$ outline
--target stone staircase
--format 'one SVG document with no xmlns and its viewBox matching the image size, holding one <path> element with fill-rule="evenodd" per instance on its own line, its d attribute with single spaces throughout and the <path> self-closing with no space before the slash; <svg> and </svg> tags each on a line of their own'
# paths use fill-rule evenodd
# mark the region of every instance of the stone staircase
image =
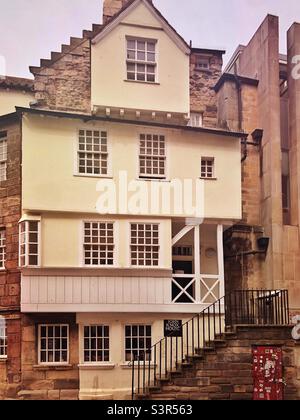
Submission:
<svg viewBox="0 0 300 420">
<path fill-rule="evenodd" d="M 177 364 L 177 370 L 169 372 L 167 376 L 157 381 L 156 385 L 148 388 L 146 393 L 137 395 L 136 399 L 159 400 L 253 400 L 252 346 L 267 345 L 281 346 L 283 351 L 285 387 L 284 394 L 286 400 L 296 400 L 300 398 L 300 394 L 295 384 L 296 372 L 294 349 L 296 345 L 291 336 L 291 326 L 266 326 L 244 325 L 234 327 L 211 342 L 210 346 L 200 349 L 195 349 L 195 354 L 186 358 L 183 364 Z"/>
</svg>

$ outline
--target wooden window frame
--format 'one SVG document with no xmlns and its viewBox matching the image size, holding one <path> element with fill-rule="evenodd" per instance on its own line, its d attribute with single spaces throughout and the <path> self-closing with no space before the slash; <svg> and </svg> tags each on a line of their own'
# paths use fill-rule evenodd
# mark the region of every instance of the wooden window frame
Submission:
<svg viewBox="0 0 300 420">
<path fill-rule="evenodd" d="M 38 324 L 38 364 L 48 366 L 56 366 L 67 365 L 69 364 L 70 350 L 70 333 L 68 324 Z M 57 361 L 53 361 L 49 362 L 49 354 L 55 357 L 55 352 L 60 352 L 60 357 L 62 360 L 62 354 L 63 352 L 67 353 L 66 360 Z M 62 340 L 67 340 L 67 347 L 65 350 L 62 346 Z M 46 328 L 46 336 L 41 336 L 42 328 Z M 62 329 L 67 328 L 67 332 L 66 336 L 62 336 Z M 42 361 L 42 352 L 46 354 L 47 361 Z M 46 340 L 46 344 L 45 351 L 42 347 L 42 340 Z M 58 326 L 60 329 L 60 335 L 56 337 L 56 329 Z M 49 336 L 49 328 L 53 328 L 53 337 Z M 49 348 L 49 340 L 53 340 L 53 349 Z M 56 342 L 58 339 L 60 342 L 60 346 L 58 349 L 56 346 Z"/>
<path fill-rule="evenodd" d="M 126 80 L 131 82 L 150 83 L 157 84 L 157 40 L 151 39 L 147 39 L 135 37 L 126 37 Z M 139 44 L 145 44 L 145 49 L 139 49 Z M 154 49 L 152 50 L 149 49 L 149 45 L 154 45 Z M 130 47 L 130 43 L 135 43 L 135 46 Z M 154 60 L 149 59 L 149 56 L 154 56 Z M 144 56 L 144 60 L 143 58 L 139 58 L 139 54 Z M 149 67 L 153 68 L 153 72 L 149 70 Z M 144 70 L 140 69 L 144 65 Z"/>
<path fill-rule="evenodd" d="M 149 133 L 141 133 L 139 137 L 139 178 L 147 180 L 166 180 L 167 174 L 167 150 L 166 139 L 165 135 Z M 151 168 L 151 172 L 147 173 L 147 168 Z M 160 173 L 162 167 L 163 169 L 163 173 Z M 160 166 L 161 162 L 163 162 L 163 166 Z"/>
<path fill-rule="evenodd" d="M 7 180 L 7 165 L 8 151 L 7 132 L 1 132 L 0 135 L 0 182 L 8 181 Z"/>
<path fill-rule="evenodd" d="M 5 228 L 0 228 L 0 271 L 1 271 L 5 270 L 6 256 L 6 232 Z"/>
<path fill-rule="evenodd" d="M 131 362 L 134 357 L 137 361 L 137 356 L 141 357 L 146 351 L 152 347 L 152 324 L 127 324 L 124 326 L 125 346 L 125 362 Z M 146 360 L 149 361 L 149 352 L 146 355 Z M 136 336 L 133 333 L 135 328 L 137 332 Z M 144 345 L 140 346 L 141 340 L 144 342 Z M 144 333 L 141 333 L 141 328 L 144 328 Z M 133 345 L 135 339 L 136 341 L 136 346 Z M 152 354 L 150 354 L 150 361 L 152 358 Z M 146 333 L 150 330 L 150 335 Z M 127 333 L 130 328 L 130 334 Z M 130 339 L 130 345 L 127 344 Z"/>
<path fill-rule="evenodd" d="M 40 220 L 25 220 L 19 223 L 19 267 L 40 267 L 41 263 L 41 224 Z M 30 223 L 37 223 L 37 230 L 30 230 Z M 37 241 L 30 241 L 30 235 L 37 235 Z M 30 260 L 32 256 L 37 258 L 36 264 L 32 264 Z M 31 247 L 36 247 L 38 252 L 32 252 Z"/>
<path fill-rule="evenodd" d="M 111 352 L 110 351 L 110 329 L 109 325 L 98 325 L 96 324 L 92 325 L 83 325 L 83 364 L 103 364 L 110 363 Z M 94 352 L 96 356 L 96 360 L 92 360 L 92 353 Z M 96 334 L 92 334 L 92 329 L 95 329 Z M 95 346 L 93 346 L 92 340 L 95 340 Z M 86 346 L 86 341 L 88 341 L 90 345 Z M 86 358 L 87 353 L 90 355 Z M 98 357 L 100 353 L 102 356 Z"/>
<path fill-rule="evenodd" d="M 131 267 L 156 268 L 160 267 L 160 228 L 159 224 L 155 223 L 136 223 L 132 222 L 130 225 L 130 253 Z M 144 235 L 139 235 L 139 233 L 143 233 Z M 137 227 L 134 229 L 135 225 Z M 137 233 L 134 235 L 133 233 Z"/>
</svg>

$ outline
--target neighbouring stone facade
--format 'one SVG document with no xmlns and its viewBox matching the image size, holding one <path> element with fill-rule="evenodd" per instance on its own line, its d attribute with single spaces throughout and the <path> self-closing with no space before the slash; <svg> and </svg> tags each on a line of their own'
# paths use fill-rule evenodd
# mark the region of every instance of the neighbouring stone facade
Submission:
<svg viewBox="0 0 300 420">
<path fill-rule="evenodd" d="M 190 60 L 190 102 L 191 112 L 203 113 L 203 125 L 207 127 L 217 127 L 217 96 L 214 87 L 221 75 L 223 62 L 222 56 L 222 52 L 196 49 L 192 49 Z M 208 64 L 208 69 L 200 69 L 197 65 L 197 60 L 205 59 Z"/>
<path fill-rule="evenodd" d="M 300 37 L 300 25 L 294 24 L 288 32 L 288 56 L 284 58 L 279 54 L 278 45 L 279 36 L 278 27 L 278 17 L 268 15 L 247 46 L 240 49 L 240 54 L 228 65 L 226 70 L 229 74 L 223 74 L 216 87 L 218 98 L 218 124 L 223 127 L 235 130 L 240 129 L 249 133 L 248 144 L 242 146 L 242 189 L 243 220 L 238 224 L 244 226 L 243 230 L 233 227 L 226 235 L 226 265 L 227 288 L 235 287 L 266 288 L 272 289 L 277 288 L 290 290 L 291 310 L 297 314 L 300 310 L 300 284 L 298 276 L 300 265 L 299 220 L 298 204 L 299 200 L 297 183 L 299 173 L 298 152 L 298 122 L 300 113 L 298 103 L 299 90 L 295 84 L 299 82 L 291 78 L 292 70 L 283 61 L 290 63 L 299 49 Z M 289 155 L 289 190 L 290 200 L 289 209 L 283 208 L 283 151 Z M 271 239 L 267 255 L 241 255 L 242 252 L 257 251 L 257 240 L 261 235 Z M 229 257 L 236 254 L 236 258 Z"/>
<path fill-rule="evenodd" d="M 205 350 L 201 355 L 188 357 L 188 366 L 182 366 L 181 374 L 177 372 L 170 380 L 165 380 L 158 383 L 158 388 L 150 391 L 149 399 L 166 400 L 253 400 L 253 360 L 252 349 L 256 346 L 272 346 L 281 347 L 283 352 L 283 376 L 285 380 L 284 395 L 284 400 L 297 400 L 300 394 L 300 384 L 297 380 L 297 369 L 296 360 L 299 356 L 299 347 L 291 337 L 291 327 L 276 327 L 238 326 L 231 332 L 225 333 L 221 340 L 215 341 L 213 348 Z"/>
<path fill-rule="evenodd" d="M 23 314 L 22 319 L 22 388 L 18 394 L 18 399 L 29 400 L 78 400 L 79 388 L 79 370 L 78 366 L 79 362 L 78 327 L 75 321 L 75 315 L 68 314 L 42 315 L 27 315 Z M 69 366 L 54 366 L 56 367 L 38 365 L 38 324 L 56 324 L 68 324 L 70 333 L 69 342 Z"/>
<path fill-rule="evenodd" d="M 0 133 L 6 132 L 7 142 L 7 180 L 0 182 L 0 228 L 5 228 L 6 238 L 6 259 L 5 270 L 0 271 L 0 316 L 5 318 L 7 329 L 7 360 L 0 361 L 0 399 L 5 396 L 10 397 L 14 397 L 19 389 L 21 380 L 21 326 L 20 303 L 20 273 L 18 269 L 18 224 L 21 212 L 21 130 L 18 118 L 8 119 L 0 122 Z"/>
</svg>

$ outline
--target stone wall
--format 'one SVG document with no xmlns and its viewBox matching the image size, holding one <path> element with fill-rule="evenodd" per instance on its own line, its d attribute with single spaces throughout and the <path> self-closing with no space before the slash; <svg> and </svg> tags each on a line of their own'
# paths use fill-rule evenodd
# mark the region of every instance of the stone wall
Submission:
<svg viewBox="0 0 300 420">
<path fill-rule="evenodd" d="M 52 53 L 52 58 L 49 63 L 45 60 L 41 60 L 41 67 L 37 68 L 30 68 L 35 77 L 34 86 L 36 102 L 39 108 L 62 111 L 66 111 L 82 113 L 91 113 L 91 79 L 90 60 L 91 50 L 90 39 L 86 38 L 71 38 L 71 45 L 62 47 L 62 53 Z"/>
<path fill-rule="evenodd" d="M 126 5 L 130 0 L 104 0 L 103 5 L 103 21 L 104 25 L 106 23 Z"/>
<path fill-rule="evenodd" d="M 203 113 L 203 125 L 207 127 L 217 127 L 217 96 L 214 87 L 221 75 L 223 62 L 222 53 L 204 52 L 195 52 L 195 49 L 190 56 L 190 90 L 191 112 Z M 200 70 L 196 68 L 196 63 L 197 59 L 202 57 L 209 60 L 209 69 L 204 69 Z"/>
<path fill-rule="evenodd" d="M 6 318 L 8 342 L 8 357 L 6 361 L 0 362 L 0 398 L 15 396 L 20 386 L 21 374 L 20 356 L 21 352 L 21 335 L 20 312 L 20 273 L 18 269 L 18 222 L 20 218 L 21 204 L 20 196 L 21 192 L 21 131 L 19 122 L 16 120 L 8 120 L 1 123 L 0 131 L 7 131 L 8 156 L 7 163 L 7 180 L 0 183 L 0 226 L 6 229 L 6 270 L 0 272 L 0 316 Z"/>
<path fill-rule="evenodd" d="M 151 399 L 197 400 L 252 400 L 254 387 L 253 372 L 253 363 L 252 349 L 256 346 L 272 346 L 281 347 L 283 352 L 283 376 L 285 380 L 284 395 L 284 400 L 297 400 L 300 390 L 300 382 L 296 380 L 298 365 L 297 357 L 299 348 L 291 337 L 291 327 L 277 327 L 239 326 L 229 333 L 224 334 L 223 341 L 216 341 L 213 349 L 204 351 L 203 358 L 189 357 L 190 366 L 185 367 L 181 374 L 178 374 L 168 381 L 161 382 L 159 389 L 149 395 Z"/>
<path fill-rule="evenodd" d="M 49 314 L 45 315 L 23 315 L 22 320 L 22 389 L 18 394 L 18 399 L 31 400 L 77 400 L 79 392 L 79 371 L 78 366 L 79 362 L 78 329 L 75 320 L 75 315 L 57 314 L 53 315 Z M 69 342 L 70 362 L 68 366 L 55 367 L 38 365 L 38 324 L 49 324 L 62 323 L 69 324 L 70 338 Z"/>
</svg>

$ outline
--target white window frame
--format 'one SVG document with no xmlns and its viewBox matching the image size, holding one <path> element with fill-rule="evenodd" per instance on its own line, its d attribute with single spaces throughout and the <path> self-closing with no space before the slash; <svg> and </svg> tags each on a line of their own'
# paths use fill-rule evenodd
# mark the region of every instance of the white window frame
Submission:
<svg viewBox="0 0 300 420">
<path fill-rule="evenodd" d="M 95 220 L 84 220 L 82 223 L 82 244 L 81 248 L 82 258 L 82 266 L 86 268 L 97 268 L 101 267 L 106 268 L 112 268 L 116 267 L 117 255 L 117 233 L 116 222 L 107 220 L 103 221 Z M 96 224 L 96 222 L 99 226 L 102 224 L 112 224 L 113 226 L 113 243 L 111 244 L 107 243 L 107 242 L 102 244 L 100 243 L 91 243 L 91 245 L 99 246 L 113 246 L 113 264 L 107 265 L 109 264 L 96 264 L 98 265 L 90 264 L 86 264 L 85 259 L 85 246 L 90 244 L 86 243 L 85 242 L 85 224 L 87 223 L 92 224 Z M 100 227 L 98 230 L 100 231 Z"/>
<path fill-rule="evenodd" d="M 132 360 L 133 351 L 136 350 L 139 352 L 144 352 L 142 351 L 148 350 L 149 347 L 147 345 L 143 348 L 139 347 L 139 339 L 142 338 L 146 340 L 150 338 L 151 340 L 151 344 L 150 348 L 152 348 L 153 342 L 153 325 L 149 323 L 127 323 L 123 325 L 124 329 L 124 357 L 125 363 L 130 363 Z M 133 337 L 137 337 L 138 345 L 138 347 L 134 350 L 131 345 L 131 349 L 127 348 L 126 343 L 127 338 L 132 340 Z M 138 335 L 136 336 L 132 336 L 132 331 L 133 327 L 137 327 L 138 331 Z M 139 328 L 144 326 L 145 330 L 145 334 L 142 336 L 139 335 Z M 131 333 L 130 337 L 126 335 L 126 330 L 127 326 L 131 328 Z M 151 328 L 151 335 L 147 337 L 146 330 L 147 326 Z M 127 360 L 127 351 L 131 351 L 131 360 Z M 150 355 L 150 361 L 152 361 L 152 352 Z M 149 362 L 149 360 L 147 357 L 147 362 Z"/>
<path fill-rule="evenodd" d="M 135 268 L 152 269 L 156 269 L 160 267 L 161 255 L 161 228 L 160 223 L 150 222 L 133 221 L 129 223 L 129 232 L 130 244 L 129 249 L 130 267 Z M 138 233 L 137 235 L 137 244 L 134 243 L 132 235 L 132 225 L 141 225 L 148 226 L 146 225 L 154 226 L 152 225 L 158 226 L 158 244 L 146 244 L 138 245 Z M 150 264 L 152 265 L 140 265 L 138 257 L 136 259 L 137 264 L 133 264 L 134 259 L 132 256 L 132 247 L 145 247 L 143 248 L 150 247 L 152 248 L 157 247 L 158 249 L 158 258 L 157 260 L 158 264 L 156 265 Z M 145 263 L 148 259 L 144 257 Z M 155 253 L 151 249 L 151 254 Z M 138 256 L 138 249 L 136 252 Z M 145 235 L 144 239 L 147 239 Z M 138 232 L 138 227 L 136 231 Z M 144 255 L 146 252 L 144 250 Z M 151 260 L 152 262 L 152 257 Z"/>
<path fill-rule="evenodd" d="M 139 133 L 138 146 L 138 176 L 140 180 L 167 180 L 167 142 L 165 134 L 160 134 L 148 132 L 143 133 Z M 141 159 L 145 159 L 145 167 L 147 170 L 147 160 L 150 160 L 152 162 L 151 167 L 152 171 L 154 168 L 153 161 L 158 160 L 158 164 L 162 159 L 164 162 L 164 174 L 153 174 L 153 170 L 151 174 L 143 174 L 141 170 Z M 151 154 L 147 154 L 147 142 L 151 140 Z M 164 155 L 159 154 L 161 150 L 160 143 L 162 140 L 163 137 L 164 151 Z M 153 147 L 155 142 L 158 142 L 158 148 Z M 145 146 L 142 146 L 142 142 L 145 142 Z M 146 149 L 143 154 L 143 148 Z M 151 139 L 147 138 L 151 136 Z M 141 137 L 144 136 L 144 139 Z M 154 151 L 157 150 L 157 153 Z M 155 138 L 159 138 L 156 140 Z M 159 164 L 158 168 L 159 170 Z"/>
<path fill-rule="evenodd" d="M 69 324 L 39 324 L 38 327 L 38 364 L 42 366 L 64 366 L 69 365 L 70 355 L 70 333 Z M 61 329 L 66 327 L 67 329 L 67 337 L 64 337 L 60 336 L 59 338 L 60 340 L 65 339 L 67 339 L 67 350 L 61 349 L 57 350 L 55 348 L 51 349 L 46 348 L 46 353 L 50 352 L 51 350 L 54 354 L 56 350 L 57 351 L 61 351 L 59 352 L 66 351 L 67 353 L 67 361 L 55 362 L 42 362 L 41 359 L 41 352 L 43 351 L 41 347 L 41 341 L 42 339 L 41 334 L 41 330 L 43 327 L 47 327 L 47 332 L 49 327 L 53 327 L 55 332 L 55 327 L 60 327 Z M 55 344 L 55 337 L 53 337 L 53 340 Z M 46 338 L 48 341 L 48 334 Z"/>
<path fill-rule="evenodd" d="M 6 360 L 8 356 L 7 353 L 7 330 L 6 320 L 4 318 L 0 318 L 0 339 L 4 340 L 3 341 L 3 344 L 0 344 L 0 360 Z"/>
<path fill-rule="evenodd" d="M 215 180 L 216 178 L 215 166 L 216 160 L 214 157 L 201 157 L 201 166 L 200 170 L 201 174 L 200 173 L 200 178 L 204 180 Z M 208 162 L 211 161 L 213 162 L 212 167 L 212 176 L 208 176 L 208 167 L 207 162 Z M 203 161 L 205 161 L 206 162 L 205 167 L 205 173 L 203 176 L 203 172 L 202 169 L 204 165 L 203 166 Z"/>
<path fill-rule="evenodd" d="M 22 220 L 19 224 L 19 267 L 41 267 L 41 219 L 32 219 L 30 220 Z M 37 223 L 37 228 L 38 228 L 37 232 L 38 242 L 37 244 L 35 242 L 29 243 L 29 224 L 32 222 Z M 37 245 L 38 253 L 37 256 L 37 265 L 29 264 L 30 256 L 35 254 L 30 252 L 30 245 Z M 25 262 L 26 263 L 22 264 L 22 260 L 23 256 L 25 258 Z M 22 252 L 22 246 L 24 246 L 25 253 Z M 22 226 L 25 226 L 25 230 L 22 232 Z M 23 234 L 24 236 L 24 242 L 23 239 Z M 30 233 L 35 233 L 34 231 Z"/>
<path fill-rule="evenodd" d="M 210 59 L 209 57 L 205 57 L 198 55 L 196 57 L 195 65 L 195 69 L 198 71 L 206 71 L 210 69 Z"/>
<path fill-rule="evenodd" d="M 5 265 L 6 261 L 6 232 L 5 228 L 0 228 L 0 271 L 2 271 L 6 269 Z"/>
<path fill-rule="evenodd" d="M 7 164 L 8 148 L 7 133 L 5 130 L 4 132 L 0 132 L 0 182 L 8 181 L 7 180 Z"/>
<path fill-rule="evenodd" d="M 90 127 L 79 127 L 77 132 L 77 136 L 75 142 L 75 167 L 74 174 L 79 177 L 102 178 L 111 178 L 112 171 L 111 164 L 111 151 L 109 139 L 109 132 L 106 128 L 100 127 L 102 128 Z M 94 167 L 93 167 L 93 172 L 91 173 L 86 172 L 82 173 L 80 171 L 80 153 L 87 155 L 88 154 L 95 155 L 99 154 L 100 155 L 106 155 L 107 170 L 106 174 L 101 173 L 101 167 L 99 167 L 99 174 L 94 173 Z M 85 132 L 84 138 L 86 138 L 86 132 L 90 131 L 93 133 L 98 132 L 100 133 L 99 140 L 100 138 L 99 147 L 99 151 L 91 150 L 93 151 L 84 150 L 80 150 L 80 138 L 84 136 L 80 133 Z M 107 151 L 105 152 L 101 152 L 101 140 L 102 138 L 101 133 L 106 133 Z M 97 146 L 92 141 L 93 147 Z M 92 135 L 93 140 L 95 135 Z M 86 142 L 84 146 L 87 146 Z M 87 158 L 84 159 L 86 162 Z"/>
<path fill-rule="evenodd" d="M 82 338 L 83 342 L 82 351 L 82 358 L 83 364 L 88 365 L 106 365 L 111 363 L 111 330 L 110 325 L 99 324 L 95 323 L 96 324 L 83 325 L 82 328 Z M 89 335 L 89 340 L 95 339 L 96 341 L 96 349 L 86 349 L 85 346 L 85 328 L 94 328 L 92 327 L 99 329 L 97 328 L 102 328 L 102 331 L 104 331 L 104 328 L 108 328 L 108 336 L 107 338 L 104 334 L 102 337 L 98 335 L 98 330 L 96 336 L 98 338 L 90 338 L 93 336 Z M 104 356 L 105 352 L 109 351 L 108 352 L 109 357 L 107 361 L 101 360 L 103 361 L 86 361 L 85 358 L 85 353 L 86 351 L 90 352 L 90 356 L 92 351 L 99 352 L 97 351 L 102 352 L 102 356 Z M 100 348 L 98 349 L 97 339 L 102 340 L 108 339 L 108 348 Z"/>
<path fill-rule="evenodd" d="M 190 115 L 190 119 L 188 125 L 190 127 L 194 127 L 198 128 L 203 127 L 203 113 L 197 112 L 191 112 Z"/>
<path fill-rule="evenodd" d="M 131 36 L 126 36 L 126 72 L 126 81 L 133 82 L 154 84 L 158 83 L 158 53 L 157 48 L 158 40 L 154 39 L 143 38 Z M 138 42 L 145 42 L 145 50 L 138 50 Z M 139 51 L 141 53 L 145 52 L 145 60 L 139 60 L 138 55 Z M 155 61 L 148 61 L 147 54 L 154 54 Z M 138 72 L 138 65 L 145 65 L 145 72 Z M 132 41 L 136 44 L 135 48 L 128 48 L 128 42 Z M 128 51 L 135 52 L 135 58 L 128 58 Z M 147 66 L 154 66 L 154 73 L 148 73 Z M 148 43 L 154 44 L 154 51 L 148 50 Z M 145 80 L 138 80 L 138 74 L 145 74 Z M 128 71 L 128 66 L 130 65 L 135 66 L 135 71 Z M 129 73 L 134 74 L 134 80 L 128 77 Z M 149 75 L 154 76 L 154 80 L 147 80 Z"/>
</svg>

